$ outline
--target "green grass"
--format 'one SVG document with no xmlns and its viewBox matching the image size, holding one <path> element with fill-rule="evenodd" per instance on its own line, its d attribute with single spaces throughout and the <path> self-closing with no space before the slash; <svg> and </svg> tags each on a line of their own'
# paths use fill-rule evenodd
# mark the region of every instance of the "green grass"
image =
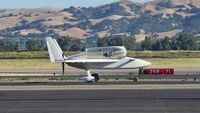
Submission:
<svg viewBox="0 0 200 113">
<path fill-rule="evenodd" d="M 49 78 L 49 80 L 58 81 L 65 81 L 72 80 L 76 80 L 77 77 L 67 76 L 63 76 L 59 78 L 53 77 Z"/>
<path fill-rule="evenodd" d="M 3 59 L 5 60 L 0 60 L 0 69 L 57 69 L 61 68 L 61 64 L 57 63 L 51 63 L 49 59 L 10 59 Z M 158 68 L 177 68 L 199 68 L 200 70 L 200 58 L 149 58 L 145 59 L 142 59 L 151 62 L 153 65 L 149 67 Z M 66 68 L 68 68 L 67 65 Z"/>
<path fill-rule="evenodd" d="M 31 78 L 25 78 L 21 77 L 23 78 L 18 78 L 18 80 L 25 81 L 29 80 Z"/>
<path fill-rule="evenodd" d="M 13 83 L 11 82 L 16 83 L 20 83 L 35 82 L 62 82 L 69 81 L 67 82 L 72 81 L 78 81 L 78 78 L 76 77 L 62 77 L 58 78 L 54 77 L 48 78 L 25 78 L 21 77 L 23 78 L 4 78 L 0 79 L 0 83 Z"/>
</svg>

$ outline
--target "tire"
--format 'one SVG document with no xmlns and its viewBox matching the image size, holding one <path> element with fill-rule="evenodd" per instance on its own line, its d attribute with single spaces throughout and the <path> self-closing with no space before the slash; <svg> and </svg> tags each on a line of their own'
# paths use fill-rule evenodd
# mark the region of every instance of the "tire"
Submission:
<svg viewBox="0 0 200 113">
<path fill-rule="evenodd" d="M 95 82 L 98 82 L 100 79 L 98 73 L 91 74 L 93 75 L 91 76 L 95 77 Z"/>
</svg>

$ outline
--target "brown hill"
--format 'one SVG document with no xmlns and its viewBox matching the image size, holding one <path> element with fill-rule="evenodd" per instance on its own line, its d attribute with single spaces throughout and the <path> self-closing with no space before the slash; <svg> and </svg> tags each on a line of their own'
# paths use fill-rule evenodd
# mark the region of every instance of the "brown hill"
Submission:
<svg viewBox="0 0 200 113">
<path fill-rule="evenodd" d="M 160 5 L 161 4 L 165 4 L 175 6 L 183 5 L 187 5 L 191 4 L 199 8 L 200 8 L 200 0 L 154 0 L 144 3 L 152 8 L 154 8 L 159 4 Z"/>
<path fill-rule="evenodd" d="M 69 7 L 71 8 L 62 9 L 51 7 L 46 7 L 30 9 L 10 9 L 0 10 L 0 33 L 6 30 L 9 35 L 5 35 L 0 34 L 0 37 L 6 37 L 11 35 L 9 33 L 19 33 L 23 35 L 34 34 L 40 34 L 44 33 L 48 34 L 53 32 L 59 34 L 60 36 L 64 36 L 68 35 L 72 37 L 79 38 L 89 36 L 93 34 L 97 34 L 101 37 L 111 34 L 116 34 L 131 33 L 128 35 L 133 35 L 137 37 L 137 40 L 142 40 L 146 36 L 150 34 L 155 34 L 159 35 L 159 38 L 165 35 L 173 36 L 179 33 L 184 32 L 190 32 L 196 35 L 200 33 L 200 25 L 198 25 L 200 22 L 199 16 L 200 8 L 200 0 L 154 0 L 147 2 L 143 4 L 134 2 L 131 0 L 119 0 L 121 1 L 110 4 L 103 5 L 98 7 L 83 8 Z"/>
</svg>

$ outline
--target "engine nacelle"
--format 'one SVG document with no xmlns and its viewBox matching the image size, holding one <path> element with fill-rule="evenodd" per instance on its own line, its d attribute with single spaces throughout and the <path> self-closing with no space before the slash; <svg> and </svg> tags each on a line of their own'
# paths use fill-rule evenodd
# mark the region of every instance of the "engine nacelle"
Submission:
<svg viewBox="0 0 200 113">
<path fill-rule="evenodd" d="M 80 80 L 83 80 L 85 82 L 95 82 L 95 77 L 91 76 L 86 76 L 88 77 L 81 77 Z"/>
</svg>

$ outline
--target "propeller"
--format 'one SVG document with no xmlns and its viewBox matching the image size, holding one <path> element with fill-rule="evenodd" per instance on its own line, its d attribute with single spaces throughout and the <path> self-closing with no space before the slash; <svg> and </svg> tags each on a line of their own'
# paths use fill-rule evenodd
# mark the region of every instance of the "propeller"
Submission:
<svg viewBox="0 0 200 113">
<path fill-rule="evenodd" d="M 65 73 L 65 64 L 66 63 L 62 62 L 62 73 L 63 77 Z"/>
<path fill-rule="evenodd" d="M 62 64 L 62 74 L 64 77 L 65 71 L 65 63 L 63 60 Z M 65 60 L 64 53 L 63 51 L 62 55 L 63 59 L 64 60 Z"/>
</svg>

